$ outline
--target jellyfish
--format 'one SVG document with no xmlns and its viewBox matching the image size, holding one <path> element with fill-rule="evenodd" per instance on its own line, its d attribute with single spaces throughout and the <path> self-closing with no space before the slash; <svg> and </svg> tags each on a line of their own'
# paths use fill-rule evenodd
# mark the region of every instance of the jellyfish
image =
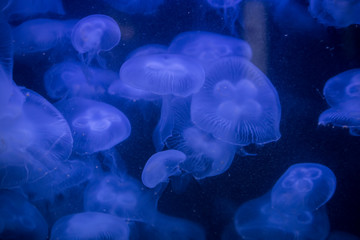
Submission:
<svg viewBox="0 0 360 240">
<path fill-rule="evenodd" d="M 107 3 L 112 7 L 122 12 L 129 14 L 142 14 L 147 15 L 154 14 L 157 10 L 159 6 L 163 4 L 164 0 L 129 0 L 131 1 L 125 0 L 114 0 L 116 1 L 110 0 L 102 0 Z"/>
<path fill-rule="evenodd" d="M 24 0 L 4 0 L 8 2 L 7 3 L 2 10 L 7 17 L 12 21 L 18 21 L 37 16 L 42 16 L 51 14 L 60 15 L 64 15 L 65 13 L 61 0 L 54 0 L 50 1 L 44 0 L 34 0 L 30 1 Z"/>
<path fill-rule="evenodd" d="M 100 66 L 105 66 L 105 62 L 99 55 L 101 51 L 108 51 L 112 49 L 119 43 L 121 36 L 120 29 L 116 21 L 112 18 L 108 16 L 99 14 L 95 14 L 86 17 L 80 20 L 73 28 L 71 36 L 72 45 L 80 55 L 81 60 L 87 65 L 89 65 L 93 59 L 95 57 Z"/>
<path fill-rule="evenodd" d="M 278 94 L 268 78 L 259 70 L 246 59 L 238 57 L 224 57 L 215 62 L 207 73 L 204 85 L 200 91 L 193 95 L 191 105 L 191 118 L 196 127 L 208 133 L 212 134 L 215 138 L 228 143 L 241 146 L 245 146 L 253 143 L 258 144 L 264 144 L 269 142 L 276 141 L 280 138 L 279 126 L 281 110 Z"/>
<path fill-rule="evenodd" d="M 70 126 L 74 141 L 73 151 L 79 154 L 91 154 L 100 151 L 109 149 L 128 138 L 131 131 L 131 126 L 127 117 L 118 109 L 106 103 L 80 98 L 71 98 L 57 103 L 57 107 L 63 114 Z"/>
<path fill-rule="evenodd" d="M 159 152 L 152 155 L 147 161 L 142 173 L 142 181 L 144 185 L 150 188 L 154 188 L 159 184 L 163 182 L 168 182 L 168 177 L 181 174 L 181 169 L 180 171 L 179 165 L 186 160 L 186 155 L 180 151 L 174 150 L 167 150 L 165 151 Z"/>
<path fill-rule="evenodd" d="M 158 44 L 146 44 L 148 45 L 144 45 L 134 50 L 128 54 L 126 58 L 129 59 L 133 57 L 148 55 L 157 54 L 166 54 L 168 51 L 168 47 L 164 45 Z"/>
<path fill-rule="evenodd" d="M 272 208 L 289 213 L 297 213 L 305 211 L 314 211 L 327 203 L 334 193 L 336 186 L 336 178 L 332 171 L 324 165 L 312 163 L 299 163 L 291 166 L 280 178 L 274 186 L 271 192 L 271 204 Z"/>
<path fill-rule="evenodd" d="M 65 45 L 68 41 L 70 44 L 70 38 L 72 29 L 76 22 L 73 20 L 68 20 L 60 21 L 62 20 L 44 19 L 33 19 L 25 22 L 14 28 L 12 32 L 13 34 L 15 49 L 15 55 L 24 55 L 28 53 L 44 52 L 49 50 L 58 46 Z"/>
<path fill-rule="evenodd" d="M 84 67 L 81 63 L 73 61 L 66 61 L 54 65 L 44 73 L 44 82 L 45 88 L 49 97 L 56 100 L 68 97 L 79 97 L 95 99 L 102 99 L 107 94 L 107 90 L 112 82 L 118 79 L 118 75 L 114 71 L 99 68 L 89 67 Z"/>
<path fill-rule="evenodd" d="M 52 228 L 51 233 L 51 240 L 86 240 L 91 239 L 98 240 L 106 238 L 106 239 L 129 240 L 130 230 L 128 225 L 123 219 L 109 214 L 94 212 L 84 212 L 66 216 L 61 218 L 56 222 Z"/>
<path fill-rule="evenodd" d="M 160 197 L 159 194 L 152 194 L 152 192 L 142 187 L 136 180 L 124 175 L 121 177 L 112 174 L 108 174 L 99 179 L 95 178 L 86 188 L 84 194 L 84 209 L 87 211 L 92 211 L 108 213 L 113 215 L 133 221 L 147 222 L 152 221 L 156 213 L 157 199 Z"/>
<path fill-rule="evenodd" d="M 16 116 L 8 116 L 0 119 L 0 140 L 1 144 L 0 151 L 0 187 L 13 187 L 18 186 L 26 182 L 32 182 L 44 176 L 56 168 L 60 162 L 69 158 L 72 150 L 73 140 L 68 123 L 57 109 L 42 97 L 36 93 L 26 88 L 21 88 L 21 92 L 25 99 L 21 109 L 21 113 Z"/>
<path fill-rule="evenodd" d="M 252 239 L 271 240 L 275 239 L 280 240 L 325 240 L 329 232 L 329 222 L 325 207 L 323 207 L 313 212 L 309 211 L 305 211 L 297 214 L 290 214 L 286 212 L 283 212 L 271 207 L 270 194 L 266 194 L 263 196 L 245 203 L 239 207 L 235 214 L 234 221 L 236 230 L 243 239 Z"/>
<path fill-rule="evenodd" d="M 310 0 L 309 11 L 311 15 L 315 18 L 321 23 L 328 26 L 332 26 L 340 28 L 346 27 L 352 24 L 360 24 L 360 18 L 359 14 L 360 8 L 360 4 L 358 1 L 346 0 L 339 0 L 335 1 L 329 0 Z"/>
<path fill-rule="evenodd" d="M 230 56 L 237 56 L 246 58 L 251 59 L 252 55 L 252 51 L 250 45 L 246 41 L 228 36 L 209 32 L 199 31 L 191 31 L 189 32 L 184 32 L 176 36 L 172 41 L 169 47 L 169 52 L 172 53 L 181 54 L 196 58 L 203 64 L 205 68 L 209 66 L 209 64 L 223 57 Z"/>
<path fill-rule="evenodd" d="M 18 239 L 41 240 L 46 240 L 48 235 L 48 226 L 45 220 L 37 208 L 27 201 L 24 197 L 17 193 L 13 192 L 9 190 L 0 190 L 0 225 L 3 225 L 0 228 L 0 239 Z"/>
<path fill-rule="evenodd" d="M 172 97 L 186 97 L 198 92 L 204 82 L 205 74 L 202 65 L 192 58 L 185 56 L 173 54 L 156 54 L 152 55 L 148 55 L 135 57 L 128 60 L 121 66 L 120 73 L 120 79 L 126 84 L 132 87 L 159 95 L 163 97 L 161 112 L 161 116 L 153 135 L 155 148 L 159 151 L 163 148 L 165 140 L 170 136 L 173 126 L 173 119 L 170 110 L 170 105 Z"/>
<path fill-rule="evenodd" d="M 359 136 L 359 130 L 360 124 L 359 119 L 360 113 L 359 109 L 360 103 L 360 69 L 351 69 L 335 76 L 329 79 L 326 83 L 323 91 L 327 102 L 331 107 L 331 108 L 325 111 L 320 115 L 319 120 L 319 125 L 325 125 L 330 124 L 334 126 L 341 127 L 346 127 L 350 129 L 350 134 L 355 136 Z"/>
</svg>

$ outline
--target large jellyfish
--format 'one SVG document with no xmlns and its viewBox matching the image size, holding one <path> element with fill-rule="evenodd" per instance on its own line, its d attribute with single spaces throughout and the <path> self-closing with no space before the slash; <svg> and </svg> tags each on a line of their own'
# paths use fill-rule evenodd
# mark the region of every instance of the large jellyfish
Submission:
<svg viewBox="0 0 360 240">
<path fill-rule="evenodd" d="M 326 83 L 323 91 L 326 99 L 331 108 L 325 111 L 320 115 L 319 120 L 319 124 L 322 125 L 330 124 L 334 126 L 343 127 L 348 127 L 351 135 L 360 136 L 360 69 L 351 69 L 335 76 L 329 79 Z"/>
<path fill-rule="evenodd" d="M 95 14 L 86 17 L 80 20 L 74 27 L 72 31 L 71 39 L 73 46 L 78 52 L 80 55 L 80 57 L 85 64 L 89 65 L 95 56 L 100 66 L 105 66 L 105 61 L 98 55 L 102 51 L 108 51 L 115 47 L 119 43 L 121 36 L 120 29 L 116 21 L 112 18 L 108 16 L 99 14 Z"/>
<path fill-rule="evenodd" d="M 66 216 L 61 218 L 56 222 L 52 228 L 51 233 L 51 240 L 87 240 L 91 239 L 96 240 L 106 239 L 127 240 L 129 239 L 130 231 L 128 224 L 123 219 L 109 214 L 93 212 L 84 212 L 80 213 Z"/>
<path fill-rule="evenodd" d="M 266 76 L 246 59 L 238 57 L 225 57 L 215 62 L 207 73 L 204 85 L 198 93 L 193 95 L 191 106 L 191 118 L 197 127 L 225 142 L 237 145 L 244 146 L 253 143 L 258 144 L 262 144 L 278 140 L 280 136 L 279 128 L 281 109 L 278 95 L 276 90 Z"/>
<path fill-rule="evenodd" d="M 296 213 L 308 211 L 312 212 L 324 205 L 333 195 L 336 187 L 336 178 L 332 171 L 324 165 L 312 163 L 299 163 L 291 166 L 280 178 L 274 186 L 271 192 L 271 204 L 272 208 L 285 212 L 292 213 Z"/>
<path fill-rule="evenodd" d="M 63 45 L 69 42 L 70 44 L 70 39 L 72 28 L 75 24 L 75 20 L 66 20 L 64 21 L 48 19 L 33 19 L 25 22 L 18 26 L 13 29 L 13 34 L 15 49 L 15 54 L 20 55 L 27 54 L 25 53 L 43 52 L 58 46 L 59 45 Z"/>
<path fill-rule="evenodd" d="M 155 13 L 160 5 L 163 4 L 164 0 L 102 0 L 104 1 L 114 8 L 122 12 L 124 12 L 128 14 L 140 14 L 149 15 Z"/>
<path fill-rule="evenodd" d="M 199 60 L 203 64 L 205 68 L 211 63 L 223 57 L 230 56 L 238 56 L 243 57 L 249 59 L 252 57 L 252 51 L 250 45 L 246 41 L 228 36 L 209 32 L 197 31 L 192 31 L 190 32 L 184 32 L 176 36 L 172 41 L 169 47 L 169 52 L 173 53 L 182 54 L 193 57 Z"/>
<path fill-rule="evenodd" d="M 0 227 L 0 239 L 16 239 L 39 240 L 46 240 L 48 235 L 48 226 L 45 220 L 41 214 L 36 207 L 29 203 L 24 197 L 17 193 L 7 190 L 0 190 Z"/>
<path fill-rule="evenodd" d="M 321 23 L 328 26 L 333 26 L 341 28 L 346 27 L 352 24 L 360 24 L 360 17 L 359 13 L 360 9 L 360 2 L 351 0 L 310 0 L 309 10 L 312 16 L 315 18 Z"/>
<path fill-rule="evenodd" d="M 73 151 L 79 154 L 91 154 L 100 151 L 109 149 L 128 138 L 131 131 L 131 126 L 127 117 L 119 110 L 111 105 L 101 102 L 80 98 L 72 98 L 67 100 L 61 101 L 57 104 L 58 109 L 63 113 L 71 128 L 74 140 L 74 144 Z"/>
</svg>

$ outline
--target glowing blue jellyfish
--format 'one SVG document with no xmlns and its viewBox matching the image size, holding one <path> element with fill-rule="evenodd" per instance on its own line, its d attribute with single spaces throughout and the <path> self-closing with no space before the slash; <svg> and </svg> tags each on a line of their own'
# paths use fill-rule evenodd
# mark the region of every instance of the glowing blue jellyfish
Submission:
<svg viewBox="0 0 360 240">
<path fill-rule="evenodd" d="M 72 98 L 67 100 L 59 102 L 57 106 L 64 115 L 69 124 L 73 134 L 74 142 L 73 151 L 74 151 L 80 154 L 91 154 L 100 151 L 109 149 L 128 138 L 131 131 L 130 123 L 126 116 L 118 109 L 108 104 L 101 102 L 80 98 Z"/>
<path fill-rule="evenodd" d="M 134 50 L 128 54 L 126 58 L 129 59 L 133 57 L 148 55 L 157 54 L 164 54 L 168 52 L 168 47 L 164 45 L 156 44 L 146 44 L 148 45 L 144 45 Z"/>
<path fill-rule="evenodd" d="M 44 73 L 44 83 L 48 96 L 53 99 L 59 99 L 73 97 L 82 97 L 86 98 L 99 99 L 103 98 L 106 93 L 108 88 L 112 82 L 118 79 L 118 75 L 114 72 L 109 70 L 90 67 L 84 67 L 81 63 L 70 61 L 63 62 L 54 65 Z"/>
<path fill-rule="evenodd" d="M 181 171 L 179 165 L 186 160 L 186 155 L 180 151 L 174 150 L 167 150 L 165 151 L 159 152 L 152 155 L 148 160 L 143 170 L 141 178 L 144 185 L 150 188 L 154 188 L 159 184 L 163 182 L 168 182 L 170 177 L 176 175 L 180 175 Z"/>
<path fill-rule="evenodd" d="M 329 79 L 326 83 L 324 89 L 324 93 L 326 100 L 331 107 L 331 108 L 325 111 L 320 115 L 319 120 L 319 125 L 325 125 L 330 124 L 334 126 L 343 127 L 348 127 L 350 130 L 350 134 L 355 136 L 359 136 L 360 131 L 360 107 L 360 69 L 352 69 L 339 74 Z"/>
<path fill-rule="evenodd" d="M 113 175 L 107 175 L 99 179 L 95 179 L 86 187 L 84 195 L 84 209 L 87 211 L 94 211 L 107 213 L 131 220 L 144 222 L 151 221 L 156 211 L 157 200 L 159 196 L 153 195 L 139 183 L 136 180 L 126 176 L 120 177 Z"/>
<path fill-rule="evenodd" d="M 259 70 L 246 59 L 237 57 L 226 57 L 219 60 L 210 66 L 204 85 L 198 93 L 193 95 L 191 105 L 191 119 L 197 127 L 208 133 L 210 133 L 216 138 L 229 143 L 242 146 L 253 143 L 262 144 L 278 140 L 280 137 L 279 127 L 281 110 L 278 94 L 268 78 Z"/>
<path fill-rule="evenodd" d="M 54 0 L 50 1 L 42 0 L 34 0 L 30 1 L 24 0 L 8 0 L 7 3 L 2 10 L 7 17 L 11 20 L 22 20 L 30 17 L 39 16 L 45 16 L 49 14 L 64 15 L 65 13 L 61 0 Z"/>
<path fill-rule="evenodd" d="M 0 190 L 0 227 L 0 239 L 17 239 L 40 240 L 46 240 L 48 235 L 48 226 L 45 220 L 41 214 L 36 207 L 31 204 L 22 196 L 17 193 L 7 190 Z"/>
<path fill-rule="evenodd" d="M 140 14 L 149 15 L 155 13 L 160 5 L 163 4 L 164 0 L 103 0 L 106 2 L 112 7 L 122 12 L 124 12 L 128 14 Z"/>
<path fill-rule="evenodd" d="M 329 232 L 329 221 L 324 207 L 314 212 L 306 211 L 296 214 L 290 214 L 286 212 L 279 211 L 271 207 L 269 193 L 259 198 L 245 203 L 237 210 L 234 218 L 236 231 L 244 239 L 252 239 L 271 240 L 275 239 L 280 240 L 325 240 Z"/>
<path fill-rule="evenodd" d="M 280 178 L 274 186 L 271 192 L 271 204 L 272 208 L 289 213 L 297 213 L 305 211 L 312 212 L 324 205 L 333 195 L 336 188 L 336 178 L 332 171 L 324 165 L 312 163 L 299 163 L 291 166 Z"/>
<path fill-rule="evenodd" d="M 329 0 L 310 0 L 309 10 L 312 16 L 318 20 L 321 23 L 328 26 L 342 27 L 346 27 L 352 24 L 360 24 L 360 17 L 359 13 L 360 9 L 360 4 L 358 1 L 346 0 L 335 1 Z"/>
<path fill-rule="evenodd" d="M 76 22 L 73 20 L 68 20 L 64 21 L 48 19 L 33 19 L 25 22 L 18 26 L 13 29 L 13 34 L 15 49 L 15 54 L 19 55 L 23 55 L 27 53 L 42 52 L 47 51 L 55 47 L 63 45 L 70 41 L 71 31 Z"/>
<path fill-rule="evenodd" d="M 131 58 L 124 63 L 120 70 L 120 79 L 126 84 L 134 88 L 150 92 L 158 95 L 163 96 L 163 100 L 160 119 L 154 133 L 153 137 L 155 146 L 158 151 L 162 150 L 165 141 L 171 134 L 173 123 L 172 115 L 170 111 L 170 102 L 173 97 L 186 97 L 198 92 L 204 82 L 205 77 L 205 73 L 202 65 L 192 58 L 185 56 L 173 54 L 157 54 L 153 55 L 148 55 Z"/>
<path fill-rule="evenodd" d="M 118 217 L 108 214 L 93 212 L 83 212 L 85 213 L 80 213 L 66 216 L 61 218 L 56 222 L 52 228 L 51 233 L 51 240 L 86 240 L 91 239 L 98 240 L 106 238 L 106 239 L 129 240 L 130 230 L 128 224 L 122 219 Z"/>
<path fill-rule="evenodd" d="M 251 59 L 252 55 L 252 51 L 250 45 L 246 41 L 228 36 L 209 32 L 197 31 L 191 32 L 185 32 L 178 35 L 174 38 L 169 47 L 169 52 L 173 53 L 182 54 L 193 57 L 199 60 L 203 64 L 205 68 L 209 66 L 209 64 L 223 57 L 230 56 L 238 56 L 246 58 Z"/>
<path fill-rule="evenodd" d="M 95 14 L 86 17 L 80 20 L 74 27 L 72 31 L 71 39 L 73 47 L 78 51 L 83 62 L 89 65 L 95 56 L 100 65 L 104 66 L 105 64 L 103 59 L 98 55 L 102 51 L 108 51 L 115 47 L 119 43 L 121 36 L 120 29 L 116 21 L 112 18 L 108 16 L 99 14 Z"/>
</svg>

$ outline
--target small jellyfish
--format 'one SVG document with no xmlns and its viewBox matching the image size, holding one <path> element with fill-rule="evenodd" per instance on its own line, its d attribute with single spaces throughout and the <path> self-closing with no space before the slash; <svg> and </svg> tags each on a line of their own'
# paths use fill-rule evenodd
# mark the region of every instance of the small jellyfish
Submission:
<svg viewBox="0 0 360 240">
<path fill-rule="evenodd" d="M 39 240 L 46 240 L 48 235 L 48 226 L 45 220 L 37 208 L 27 201 L 24 197 L 17 193 L 7 190 L 0 190 L 0 225 L 4 225 L 0 229 L 0 239 L 16 239 Z"/>
<path fill-rule="evenodd" d="M 102 0 L 107 3 L 112 7 L 118 10 L 119 11 L 129 14 L 142 14 L 147 15 L 154 14 L 157 10 L 159 6 L 163 4 L 164 0 Z"/>
<path fill-rule="evenodd" d="M 246 59 L 238 57 L 224 57 L 215 62 L 207 73 L 204 85 L 199 92 L 193 95 L 191 105 L 191 119 L 196 126 L 206 132 L 211 134 L 218 139 L 231 144 L 242 146 L 248 145 L 252 143 L 261 144 L 276 141 L 280 138 L 279 125 L 280 121 L 281 109 L 278 95 L 276 90 L 266 76 Z"/>
<path fill-rule="evenodd" d="M 85 64 L 89 65 L 95 56 L 100 66 L 105 66 L 104 60 L 98 55 L 102 51 L 108 51 L 115 47 L 119 43 L 121 36 L 120 29 L 116 21 L 112 18 L 108 16 L 99 14 L 95 14 L 86 17 L 80 20 L 73 28 L 71 37 L 72 45 L 80 55 L 80 57 Z"/>
<path fill-rule="evenodd" d="M 52 228 L 51 233 L 51 240 L 87 240 L 91 239 L 96 240 L 106 239 L 127 240 L 129 239 L 130 231 L 128 224 L 121 218 L 108 214 L 96 212 L 85 212 L 66 216 L 61 218 L 56 222 Z"/>
<path fill-rule="evenodd" d="M 246 41 L 228 36 L 209 32 L 197 31 L 193 31 L 189 32 L 184 32 L 176 36 L 172 41 L 169 47 L 169 52 L 172 53 L 183 54 L 197 59 L 203 64 L 205 68 L 211 63 L 223 57 L 230 56 L 238 56 L 246 58 L 251 59 L 252 55 L 252 51 L 250 45 Z"/>
<path fill-rule="evenodd" d="M 152 155 L 148 160 L 143 170 L 141 178 L 144 185 L 150 188 L 154 188 L 159 184 L 163 182 L 168 182 L 168 179 L 170 176 L 179 175 L 181 174 L 181 169 L 180 171 L 179 165 L 186 160 L 186 155 L 180 151 L 174 150 L 167 150 L 165 151 L 159 152 Z"/>
<path fill-rule="evenodd" d="M 168 48 L 166 45 L 154 44 L 146 44 L 148 45 L 144 45 L 132 51 L 127 55 L 126 59 L 129 59 L 133 57 L 150 55 L 155 54 L 164 54 L 168 52 Z"/>
<path fill-rule="evenodd" d="M 243 239 L 280 240 L 325 240 L 329 232 L 329 222 L 326 210 L 324 207 L 312 212 L 306 211 L 296 214 L 290 214 L 286 212 L 279 211 L 271 207 L 270 197 L 268 193 L 263 196 L 247 202 L 240 206 L 235 215 L 234 220 L 236 230 Z"/>
<path fill-rule="evenodd" d="M 335 1 L 331 0 L 310 0 L 309 11 L 311 15 L 315 18 L 321 23 L 328 26 L 332 26 L 340 28 L 346 27 L 352 24 L 360 24 L 360 17 L 359 13 L 360 9 L 360 2 L 351 0 L 339 0 Z"/>
<path fill-rule="evenodd" d="M 109 149 L 128 138 L 131 131 L 130 123 L 127 117 L 119 110 L 111 105 L 101 102 L 80 98 L 72 98 L 67 100 L 62 101 L 57 104 L 57 108 L 61 111 L 68 122 L 70 126 L 74 141 L 73 151 L 79 154 L 91 154 L 100 151 Z"/>
<path fill-rule="evenodd" d="M 336 186 L 336 178 L 332 171 L 324 165 L 312 163 L 299 163 L 291 166 L 279 179 L 274 186 L 271 192 L 271 206 L 275 209 L 289 213 L 297 213 L 305 211 L 314 211 L 324 205 L 333 196 Z"/>
<path fill-rule="evenodd" d="M 47 51 L 58 46 L 65 45 L 68 41 L 70 44 L 70 38 L 72 29 L 76 22 L 73 20 L 68 20 L 64 21 L 49 19 L 33 19 L 25 22 L 18 26 L 13 29 L 13 33 L 15 52 L 16 55 L 23 55 L 29 53 L 42 52 Z"/>
<path fill-rule="evenodd" d="M 8 0 L 7 3 L 2 10 L 3 10 L 4 14 L 8 17 L 10 21 L 18 21 L 37 16 L 44 16 L 51 14 L 60 15 L 64 15 L 65 13 L 62 3 L 62 0 L 54 0 L 50 1 L 44 0 L 34 0 L 30 1 L 26 0 Z"/>
</svg>

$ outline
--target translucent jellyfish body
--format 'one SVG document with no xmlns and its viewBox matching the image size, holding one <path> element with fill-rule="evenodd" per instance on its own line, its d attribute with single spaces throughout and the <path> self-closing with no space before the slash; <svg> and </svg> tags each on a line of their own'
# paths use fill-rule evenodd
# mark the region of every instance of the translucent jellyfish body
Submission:
<svg viewBox="0 0 360 240">
<path fill-rule="evenodd" d="M 58 103 L 57 107 L 64 115 L 69 124 L 74 140 L 74 145 L 73 150 L 79 154 L 91 154 L 100 151 L 109 149 L 129 137 L 131 130 L 130 122 L 122 112 L 116 108 L 108 104 L 101 102 L 80 98 L 72 98 Z"/>
<path fill-rule="evenodd" d="M 272 208 L 271 205 L 269 194 L 267 194 L 262 197 L 245 203 L 237 210 L 234 218 L 235 228 L 239 235 L 244 239 L 252 239 L 271 240 L 275 239 L 280 240 L 325 240 L 329 232 L 329 220 L 324 207 L 314 212 L 305 211 L 298 214 L 291 214 Z"/>
<path fill-rule="evenodd" d="M 45 220 L 41 214 L 36 207 L 31 204 L 22 196 L 17 193 L 7 190 L 0 190 L 0 227 L 0 239 L 18 239 L 41 240 L 46 240 L 48 235 L 48 226 Z"/>
<path fill-rule="evenodd" d="M 0 175 L 2 187 L 18 186 L 23 183 L 35 181 L 56 168 L 60 161 L 67 160 L 71 153 L 73 141 L 69 127 L 66 121 L 57 109 L 54 107 L 42 97 L 33 91 L 23 88 L 22 93 L 25 98 L 25 101 L 22 106 L 20 115 L 1 118 L 0 131 L 1 140 L 0 155 Z"/>
<path fill-rule="evenodd" d="M 148 45 L 144 45 L 134 50 L 127 55 L 127 59 L 129 59 L 133 57 L 148 55 L 159 54 L 164 54 L 168 52 L 168 48 L 166 45 L 154 44 L 146 44 Z"/>
<path fill-rule="evenodd" d="M 48 19 L 33 19 L 25 22 L 18 26 L 13 29 L 13 35 L 15 47 L 15 54 L 20 55 L 28 53 L 40 52 L 47 51 L 55 47 L 63 45 L 68 42 L 70 42 L 70 38 L 72 29 L 76 22 L 73 20 L 68 20 L 64 21 Z"/>
<path fill-rule="evenodd" d="M 275 209 L 289 213 L 299 213 L 305 211 L 312 212 L 324 205 L 332 196 L 336 188 L 336 178 L 332 171 L 324 165 L 312 163 L 302 163 L 293 165 L 281 176 L 274 186 L 271 192 L 271 206 Z"/>
<path fill-rule="evenodd" d="M 277 92 L 267 77 L 258 69 L 244 58 L 234 57 L 226 57 L 219 60 L 213 64 L 207 74 L 205 84 L 198 93 L 193 95 L 191 106 L 191 119 L 197 127 L 223 141 L 233 144 L 243 146 L 253 143 L 262 144 L 278 140 L 280 137 L 279 127 L 281 112 L 280 104 Z"/>
<path fill-rule="evenodd" d="M 334 126 L 343 127 L 348 127 L 350 130 L 350 134 L 356 136 L 360 136 L 360 123 L 359 119 L 360 115 L 360 69 L 352 69 L 339 74 L 329 79 L 326 83 L 323 91 L 326 99 L 331 108 L 325 111 L 320 115 L 319 120 L 319 125 L 325 125 L 330 124 Z"/>
<path fill-rule="evenodd" d="M 318 20 L 321 23 L 328 26 L 342 27 L 346 27 L 352 24 L 360 24 L 360 17 L 359 13 L 360 9 L 360 4 L 358 1 L 346 0 L 335 1 L 329 0 L 310 0 L 309 10 L 312 16 Z"/>
<path fill-rule="evenodd" d="M 178 35 L 174 38 L 169 47 L 169 52 L 173 53 L 182 54 L 198 59 L 204 66 L 205 68 L 209 66 L 207 65 L 217 60 L 222 57 L 231 56 L 238 56 L 250 59 L 252 55 L 252 51 L 249 44 L 246 41 L 228 36 L 209 32 L 197 31 L 191 32 L 185 32 Z"/>
<path fill-rule="evenodd" d="M 167 150 L 165 151 L 159 152 L 152 155 L 147 161 L 142 173 L 142 181 L 144 185 L 150 188 L 154 188 L 159 184 L 163 182 L 168 182 L 168 177 L 176 175 L 180 175 L 181 171 L 179 165 L 186 160 L 186 155 L 180 151 L 174 150 Z"/>
<path fill-rule="evenodd" d="M 122 12 L 129 14 L 142 14 L 147 15 L 155 13 L 160 5 L 163 4 L 164 0 L 114 0 L 116 1 L 110 0 L 102 0 L 104 1 L 114 8 Z"/>
<path fill-rule="evenodd" d="M 98 56 L 101 51 L 108 51 L 115 47 L 119 43 L 121 36 L 120 29 L 116 21 L 112 18 L 108 16 L 99 14 L 95 14 L 86 17 L 80 20 L 74 27 L 72 31 L 71 39 L 73 46 L 78 52 L 83 61 L 87 64 L 91 64 L 90 63 L 95 56 L 99 64 L 102 65 L 104 64 L 103 60 Z"/>
<path fill-rule="evenodd" d="M 51 240 L 86 240 L 91 239 L 98 240 L 106 238 L 107 239 L 125 240 L 129 239 L 130 230 L 126 222 L 122 219 L 113 215 L 95 212 L 83 212 L 85 213 L 80 213 L 66 216 L 61 218 L 56 222 L 52 228 L 51 233 Z"/>
</svg>

